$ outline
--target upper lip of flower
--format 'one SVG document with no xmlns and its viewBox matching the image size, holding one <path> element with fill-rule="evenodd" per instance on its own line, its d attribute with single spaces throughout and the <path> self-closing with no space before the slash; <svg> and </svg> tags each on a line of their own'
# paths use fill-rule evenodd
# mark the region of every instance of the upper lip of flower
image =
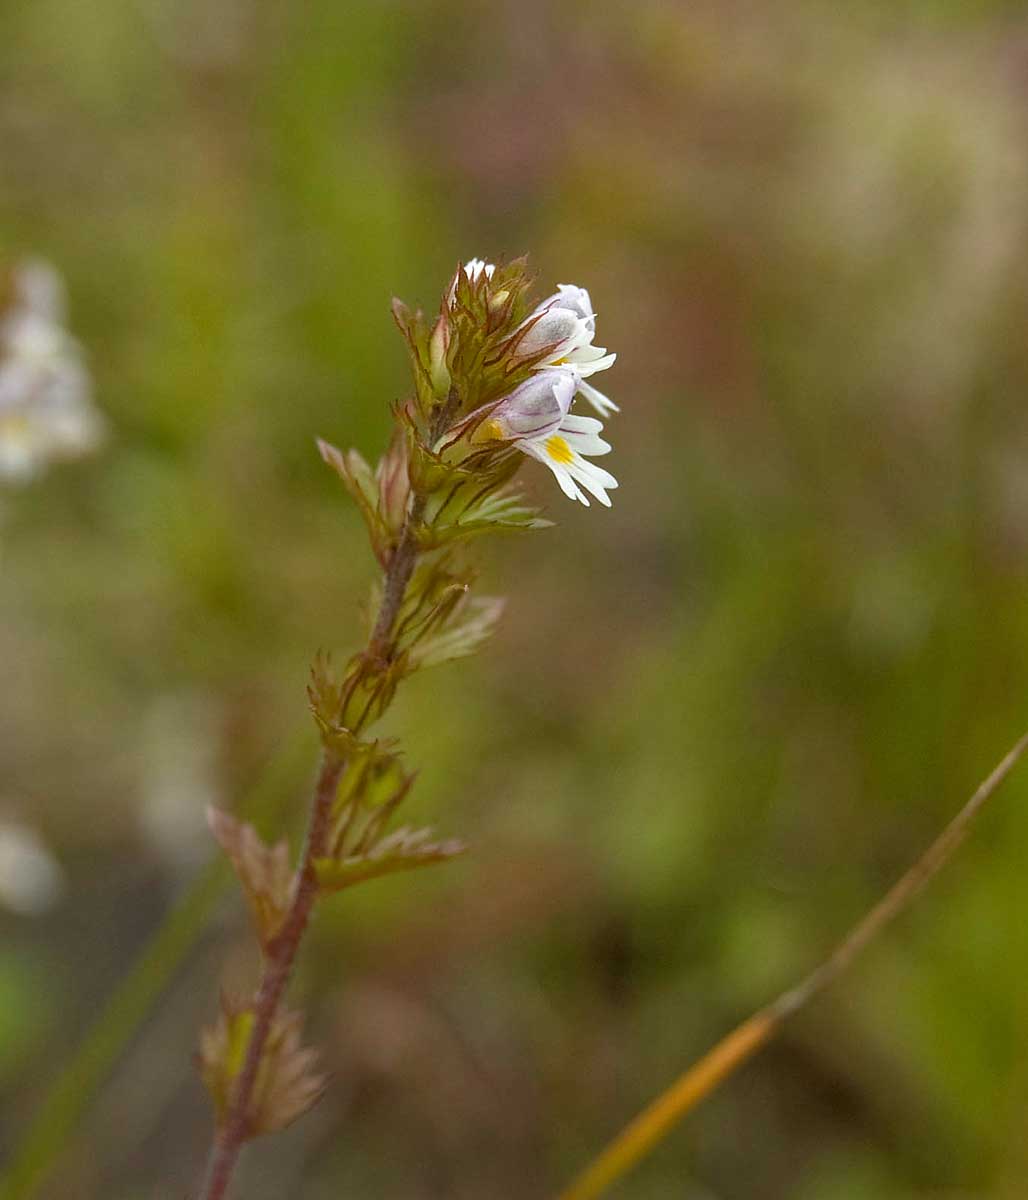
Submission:
<svg viewBox="0 0 1028 1200">
<path fill-rule="evenodd" d="M 499 400 L 490 401 L 469 414 L 449 429 L 435 449 L 438 454 L 465 437 L 477 441 L 500 440 L 515 443 L 518 439 L 542 436 L 556 430 L 570 409 L 579 380 L 579 373 L 575 367 L 564 367 L 531 376 Z"/>
<path fill-rule="evenodd" d="M 515 343 L 515 352 L 519 358 L 530 358 L 539 356 L 541 364 L 548 364 L 591 342 L 593 335 L 587 321 L 572 309 L 555 302 L 538 309 L 522 324 L 520 334 Z"/>
<path fill-rule="evenodd" d="M 561 284 L 556 292 L 541 303 L 515 332 L 510 350 L 519 358 L 532 361 L 533 370 L 543 370 L 555 367 L 574 366 L 580 375 L 579 391 L 603 417 L 618 407 L 594 387 L 580 383 L 585 378 L 613 366 L 617 354 L 608 354 L 605 348 L 593 345 L 595 333 L 595 314 L 587 290 L 573 285 Z"/>
<path fill-rule="evenodd" d="M 506 439 L 539 437 L 556 430 L 570 410 L 579 380 L 578 372 L 574 369 L 563 368 L 530 378 L 497 404 L 489 415 Z"/>
<path fill-rule="evenodd" d="M 596 316 L 589 293 L 586 289 L 577 285 L 567 284 L 558 284 L 558 290 L 554 297 L 559 303 L 575 311 L 590 323 L 590 327 L 594 330 Z"/>
</svg>

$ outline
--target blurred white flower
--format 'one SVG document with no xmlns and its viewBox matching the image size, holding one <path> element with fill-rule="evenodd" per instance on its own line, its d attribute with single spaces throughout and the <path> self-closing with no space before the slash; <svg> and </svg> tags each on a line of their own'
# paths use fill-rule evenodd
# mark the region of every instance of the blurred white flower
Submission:
<svg viewBox="0 0 1028 1200">
<path fill-rule="evenodd" d="M 15 821 L 3 820 L 0 824 L 0 903 L 19 914 L 30 916 L 39 914 L 54 906 L 64 890 L 64 875 L 58 863 L 37 832 L 28 826 Z"/>
<path fill-rule="evenodd" d="M 616 355 L 592 344 L 596 329 L 595 313 L 588 290 L 577 285 L 559 284 L 556 292 L 541 303 L 524 323 L 525 332 L 517 342 L 516 354 L 524 359 L 545 352 L 545 356 L 536 366 L 537 371 L 566 366 L 576 367 L 579 376 L 578 390 L 603 418 L 618 409 L 617 405 L 595 387 L 585 382 L 586 377 L 607 369 L 616 361 Z"/>
<path fill-rule="evenodd" d="M 15 269 L 10 278 L 10 299 L 0 307 L 0 481 L 18 482 L 34 477 L 51 461 L 77 457 L 94 449 L 102 438 L 103 422 L 92 402 L 91 382 L 77 342 L 63 328 L 63 287 L 59 276 L 48 264 L 30 261 Z"/>
<path fill-rule="evenodd" d="M 153 701 L 143 718 L 139 741 L 142 791 L 139 819 L 141 831 L 152 847 L 173 867 L 191 867 L 206 855 L 210 843 L 205 810 L 221 803 L 216 733 L 221 724 L 216 703 L 203 693 L 190 691 L 164 694 Z"/>
</svg>

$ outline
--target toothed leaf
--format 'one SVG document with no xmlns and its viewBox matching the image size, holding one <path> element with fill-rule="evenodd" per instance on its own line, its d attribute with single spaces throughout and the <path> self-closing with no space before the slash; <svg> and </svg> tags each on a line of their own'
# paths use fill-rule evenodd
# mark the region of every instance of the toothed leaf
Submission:
<svg viewBox="0 0 1028 1200">
<path fill-rule="evenodd" d="M 465 852 L 467 848 L 463 843 L 453 839 L 440 842 L 431 842 L 432 829 L 413 830 L 404 827 L 383 838 L 366 852 L 339 859 L 322 858 L 315 861 L 315 871 L 319 884 L 327 891 L 337 891 L 380 876 L 418 868 L 449 860 Z"/>
</svg>

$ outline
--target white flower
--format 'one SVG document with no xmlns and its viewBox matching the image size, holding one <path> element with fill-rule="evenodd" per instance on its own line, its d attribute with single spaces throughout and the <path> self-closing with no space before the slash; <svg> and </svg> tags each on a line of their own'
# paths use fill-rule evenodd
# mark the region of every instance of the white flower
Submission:
<svg viewBox="0 0 1028 1200">
<path fill-rule="evenodd" d="M 616 355 L 592 344 L 595 336 L 595 314 L 588 291 L 575 285 L 560 284 L 557 291 L 540 304 L 523 324 L 526 331 L 517 343 L 516 353 L 521 357 L 530 357 L 545 352 L 545 356 L 536 366 L 537 371 L 566 366 L 576 367 L 579 375 L 578 390 L 603 418 L 619 409 L 617 405 L 592 385 L 584 381 L 586 377 L 607 369 L 616 361 Z"/>
<path fill-rule="evenodd" d="M 90 379 L 81 359 L 78 344 L 67 334 L 61 324 L 63 295 L 59 275 L 44 263 L 25 264 L 14 273 L 14 300 L 0 315 L 0 480 L 25 480 L 37 474 L 48 461 L 84 454 L 98 445 L 103 423 L 92 403 Z"/>
<path fill-rule="evenodd" d="M 586 457 L 607 454 L 612 447 L 599 436 L 603 426 L 598 419 L 573 415 L 569 410 L 581 383 L 580 370 L 574 366 L 559 366 L 540 373 L 522 384 L 495 406 L 483 428 L 484 436 L 511 441 L 522 452 L 546 464 L 554 474 L 559 485 L 566 495 L 589 506 L 586 491 L 607 507 L 611 502 L 606 493 L 619 485 L 609 472 L 588 461 Z"/>
<path fill-rule="evenodd" d="M 476 257 L 463 264 L 461 270 L 470 282 L 474 283 L 484 274 L 487 280 L 492 278 L 496 268 L 495 264 L 489 263 Z M 452 307 L 456 299 L 457 283 L 458 277 L 456 275 L 449 289 L 448 303 Z"/>
<path fill-rule="evenodd" d="M 588 508 L 589 502 L 582 489 L 586 490 L 604 506 L 612 506 L 606 491 L 616 489 L 618 482 L 610 473 L 587 460 L 586 456 L 598 456 L 608 453 L 612 447 L 598 435 L 604 426 L 595 418 L 578 416 L 568 413 L 555 432 L 533 438 L 522 439 L 515 442 L 520 450 L 546 464 L 554 474 L 561 489 L 569 498 L 578 500 Z"/>
<path fill-rule="evenodd" d="M 463 269 L 465 274 L 471 282 L 476 281 L 480 275 L 484 273 L 487 279 L 491 278 L 496 268 L 494 264 L 485 262 L 485 261 L 476 257 L 464 264 Z"/>
</svg>

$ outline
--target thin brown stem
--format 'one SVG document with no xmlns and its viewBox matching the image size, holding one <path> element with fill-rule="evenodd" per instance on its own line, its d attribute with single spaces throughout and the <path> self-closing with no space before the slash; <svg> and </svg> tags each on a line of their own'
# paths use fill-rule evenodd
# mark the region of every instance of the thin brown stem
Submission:
<svg viewBox="0 0 1028 1200">
<path fill-rule="evenodd" d="M 389 561 L 381 605 L 369 645 L 369 654 L 381 656 L 387 647 L 418 557 L 418 531 L 426 513 L 427 497 L 415 493 L 398 542 Z M 446 401 L 440 406 L 431 424 L 428 437 L 429 446 L 434 447 L 451 422 L 459 405 L 459 398 L 455 390 L 451 389 Z"/>
<path fill-rule="evenodd" d="M 369 645 L 369 655 L 382 656 L 386 649 L 418 557 L 417 530 L 423 520 L 426 504 L 426 497 L 415 495 L 406 518 L 400 538 L 390 560 L 384 586 L 382 602 Z"/>
<path fill-rule="evenodd" d="M 1010 750 L 931 845 L 875 905 L 836 946 L 829 956 L 800 982 L 730 1032 L 629 1123 L 561 1194 L 557 1200 L 596 1200 L 652 1151 L 674 1126 L 774 1036 L 786 1020 L 837 979 L 878 934 L 907 908 L 923 887 L 939 872 L 958 848 L 978 814 L 1002 784 L 1028 747 L 1028 732 Z"/>
<path fill-rule="evenodd" d="M 331 809 L 344 763 L 338 755 L 325 751 L 316 785 L 303 858 L 297 874 L 292 903 L 280 930 L 267 948 L 262 978 L 254 1003 L 254 1024 L 243 1065 L 237 1080 L 231 1111 L 215 1141 L 202 1194 L 205 1200 L 221 1200 L 228 1188 L 243 1144 L 248 1135 L 247 1115 L 263 1052 L 283 993 L 287 984 L 317 893 L 314 863 L 324 852 Z"/>
<path fill-rule="evenodd" d="M 279 932 L 267 947 L 261 980 L 253 1003 L 254 1023 L 242 1068 L 238 1076 L 230 1110 L 213 1144 L 201 1200 L 222 1200 L 228 1190 L 242 1147 L 248 1136 L 248 1113 L 264 1050 L 318 893 L 314 862 L 325 855 L 330 832 L 330 817 L 346 760 L 332 750 L 326 748 L 315 788 L 304 851 L 295 879 L 292 903 Z M 385 574 L 382 602 L 365 655 L 368 660 L 388 659 L 392 651 L 393 633 L 419 555 L 418 534 L 426 510 L 426 497 L 415 494 Z M 454 390 L 438 409 L 429 432 L 429 445 L 434 445 L 449 425 L 460 403 Z M 364 725 L 364 716 L 356 724 Z"/>
</svg>

